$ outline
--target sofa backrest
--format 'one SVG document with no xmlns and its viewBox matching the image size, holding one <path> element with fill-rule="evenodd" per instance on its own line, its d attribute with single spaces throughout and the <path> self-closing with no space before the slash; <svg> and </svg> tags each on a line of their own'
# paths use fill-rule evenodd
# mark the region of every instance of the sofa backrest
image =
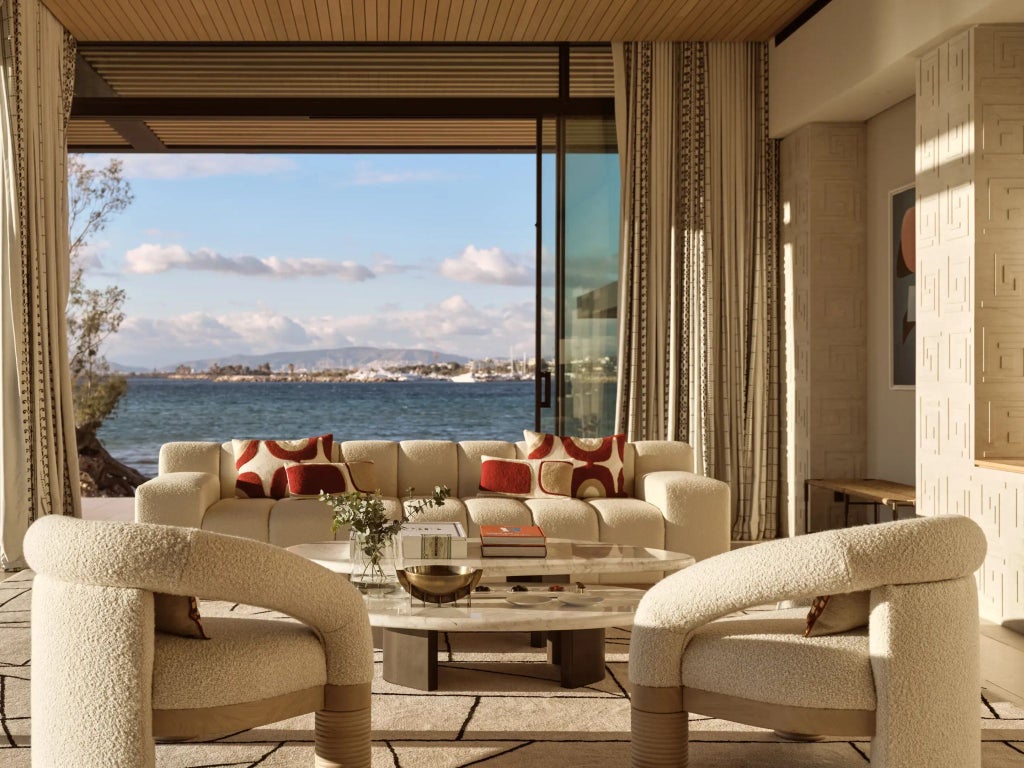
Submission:
<svg viewBox="0 0 1024 768">
<path fill-rule="evenodd" d="M 413 487 L 417 495 L 428 495 L 435 485 L 446 484 L 459 498 L 477 495 L 479 485 L 481 457 L 485 455 L 507 458 L 525 458 L 526 443 L 491 440 L 475 440 L 458 442 L 431 440 L 388 441 L 382 440 L 354 440 L 334 443 L 332 459 L 336 461 L 370 461 L 374 463 L 377 483 L 384 496 L 395 497 L 405 494 L 406 488 Z M 219 474 L 221 498 L 234 498 L 237 475 L 231 441 L 217 443 L 168 443 L 161 447 L 159 473 L 182 471 L 202 471 Z M 666 441 L 640 441 L 626 444 L 624 455 L 624 477 L 626 494 L 633 496 L 635 478 L 650 472 L 671 469 L 693 471 L 693 451 L 686 443 Z"/>
</svg>

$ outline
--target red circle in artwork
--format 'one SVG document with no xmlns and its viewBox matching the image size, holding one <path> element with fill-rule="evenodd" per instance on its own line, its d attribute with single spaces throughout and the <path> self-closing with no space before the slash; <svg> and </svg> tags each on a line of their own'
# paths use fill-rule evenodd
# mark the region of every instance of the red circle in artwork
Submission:
<svg viewBox="0 0 1024 768">
<path fill-rule="evenodd" d="M 906 267 L 911 273 L 915 272 L 916 263 L 915 208 L 912 207 L 904 213 L 900 231 L 900 248 L 903 261 Z"/>
</svg>

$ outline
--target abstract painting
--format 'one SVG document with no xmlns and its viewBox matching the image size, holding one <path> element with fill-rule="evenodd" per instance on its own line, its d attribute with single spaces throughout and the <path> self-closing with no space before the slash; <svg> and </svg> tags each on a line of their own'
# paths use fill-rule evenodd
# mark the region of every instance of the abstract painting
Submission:
<svg viewBox="0 0 1024 768">
<path fill-rule="evenodd" d="M 891 388 L 913 388 L 915 381 L 916 347 L 915 340 L 916 240 L 915 211 L 915 187 L 911 185 L 890 192 L 890 274 L 891 296 Z"/>
</svg>

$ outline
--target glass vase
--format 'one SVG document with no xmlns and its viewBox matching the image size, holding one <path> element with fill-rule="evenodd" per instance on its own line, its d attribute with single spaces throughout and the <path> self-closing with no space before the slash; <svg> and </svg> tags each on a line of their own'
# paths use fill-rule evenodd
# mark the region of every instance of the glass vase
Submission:
<svg viewBox="0 0 1024 768">
<path fill-rule="evenodd" d="M 352 564 L 350 580 L 360 591 L 369 596 L 384 596 L 396 590 L 397 580 L 387 556 L 391 553 L 390 543 L 353 531 L 350 537 L 350 560 Z"/>
</svg>

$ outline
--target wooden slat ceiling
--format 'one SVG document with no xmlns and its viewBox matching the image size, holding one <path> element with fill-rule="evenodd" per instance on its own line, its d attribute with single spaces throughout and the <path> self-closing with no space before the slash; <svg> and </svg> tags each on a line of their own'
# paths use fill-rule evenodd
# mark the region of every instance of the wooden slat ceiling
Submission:
<svg viewBox="0 0 1024 768">
<path fill-rule="evenodd" d="M 144 100 L 148 105 L 203 98 L 207 105 L 245 98 L 255 101 L 258 113 L 230 119 L 203 113 L 171 118 L 137 113 L 108 122 L 73 113 L 68 133 L 71 151 L 131 150 L 140 151 L 284 151 L 293 150 L 382 151 L 389 150 L 458 151 L 531 150 L 535 143 L 535 119 L 456 117 L 439 106 L 440 114 L 392 119 L 309 119 L 313 112 L 299 117 L 270 112 L 269 99 L 349 100 L 376 99 L 398 104 L 402 99 L 437 100 L 447 105 L 459 100 L 559 100 L 560 46 L 478 46 L 454 45 L 387 46 L 244 44 L 80 44 L 75 101 L 83 104 L 96 97 Z M 567 46 L 569 99 L 611 99 L 614 91 L 610 45 L 586 44 Z M 614 136 L 587 137 L 586 146 L 614 143 Z"/>
<path fill-rule="evenodd" d="M 83 57 L 120 97 L 212 97 L 450 97 L 491 96 L 516 97 L 556 97 L 558 93 L 558 49 L 553 47 L 411 47 L 272 46 L 194 47 L 174 45 L 145 48 L 137 46 L 85 46 L 80 48 Z M 603 95 L 611 95 L 611 62 L 608 47 L 580 60 L 581 76 L 591 91 L 604 85 Z"/>
<path fill-rule="evenodd" d="M 552 113 L 503 109 L 512 100 L 591 100 L 600 114 L 610 114 L 613 78 L 609 40 L 767 40 L 811 6 L 814 0 L 42 0 L 79 41 L 79 80 L 68 134 L 71 151 L 327 151 L 421 150 L 425 151 L 524 150 L 534 145 L 535 129 L 532 120 L 512 119 Z M 445 102 L 437 110 L 382 110 L 366 106 L 372 100 L 394 104 Z M 559 90 L 560 53 L 556 41 L 568 52 L 568 95 Z M 253 105 L 248 113 L 218 112 L 210 104 L 238 104 L 247 98 Z M 283 101 L 330 101 L 328 108 L 288 110 Z M 483 120 L 479 109 L 465 107 L 474 100 L 500 102 Z M 189 104 L 190 114 L 159 108 L 173 100 Z"/>
<path fill-rule="evenodd" d="M 532 120 L 399 120 L 285 120 L 205 121 L 150 120 L 145 123 L 170 151 L 239 151 L 275 151 L 308 149 L 371 152 L 471 150 L 481 152 L 532 152 L 536 144 L 536 123 Z M 603 152 L 615 147 L 614 123 L 610 120 L 594 120 L 575 125 L 567 145 L 571 152 Z M 542 141 L 547 151 L 555 147 L 554 122 L 548 122 Z"/>
<path fill-rule="evenodd" d="M 606 42 L 618 40 L 768 40 L 812 4 L 810 0 L 42 0 L 79 41 L 164 42 L 490 42 Z"/>
</svg>

